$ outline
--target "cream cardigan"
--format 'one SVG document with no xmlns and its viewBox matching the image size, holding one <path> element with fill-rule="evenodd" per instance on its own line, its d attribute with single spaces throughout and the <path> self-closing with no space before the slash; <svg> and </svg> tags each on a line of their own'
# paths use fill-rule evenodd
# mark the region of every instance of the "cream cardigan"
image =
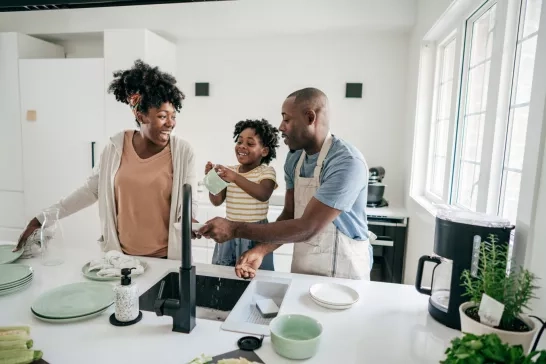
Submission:
<svg viewBox="0 0 546 364">
<path fill-rule="evenodd" d="M 92 174 L 87 180 L 85 184 L 52 206 L 60 210 L 59 217 L 64 218 L 85 208 L 98 201 L 99 207 L 99 215 L 102 235 L 97 241 L 103 251 L 117 250 L 121 251 L 117 233 L 117 214 L 115 209 L 114 178 L 120 165 L 123 148 L 124 131 L 110 138 L 110 142 L 106 145 L 101 154 L 99 163 L 95 167 Z M 175 230 L 173 224 L 181 220 L 182 188 L 184 184 L 191 184 L 193 197 L 197 192 L 197 185 L 195 169 L 195 160 L 193 150 L 189 143 L 182 139 L 171 134 L 170 143 L 173 165 L 173 177 L 168 245 L 168 259 L 181 260 L 181 243 L 177 241 Z M 197 199 L 192 197 L 192 214 L 195 219 L 197 211 Z M 37 218 L 43 224 L 41 213 Z"/>
</svg>

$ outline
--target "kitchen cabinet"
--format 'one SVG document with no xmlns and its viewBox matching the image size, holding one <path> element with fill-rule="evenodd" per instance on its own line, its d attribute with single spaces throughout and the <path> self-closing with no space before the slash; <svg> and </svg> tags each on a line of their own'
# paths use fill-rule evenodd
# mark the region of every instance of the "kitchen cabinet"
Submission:
<svg viewBox="0 0 546 364">
<path fill-rule="evenodd" d="M 392 283 L 403 283 L 403 274 L 407 237 L 408 218 L 401 216 L 394 216 L 368 215 L 368 226 L 370 231 L 377 235 L 377 240 L 373 243 L 374 255 L 374 261 L 371 273 L 371 280 Z"/>
<path fill-rule="evenodd" d="M 100 152 L 96 150 L 94 143 L 102 142 L 104 134 L 104 61 L 100 59 L 30 59 L 19 61 L 19 79 L 21 95 L 21 121 L 23 140 L 23 156 L 25 216 L 34 216 L 45 207 L 49 206 L 83 185 L 92 172 L 93 161 L 98 161 Z M 71 242 L 77 242 L 81 236 L 99 236 L 100 224 L 98 213 L 98 204 L 94 205 L 63 220 L 65 239 Z M 35 120 L 31 121 L 26 118 L 26 113 L 35 113 Z"/>
</svg>

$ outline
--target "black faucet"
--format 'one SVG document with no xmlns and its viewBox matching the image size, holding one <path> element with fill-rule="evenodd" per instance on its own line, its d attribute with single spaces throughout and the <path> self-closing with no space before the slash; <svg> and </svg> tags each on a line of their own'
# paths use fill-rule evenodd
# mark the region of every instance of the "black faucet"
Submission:
<svg viewBox="0 0 546 364">
<path fill-rule="evenodd" d="M 195 266 L 192 266 L 191 239 L 192 217 L 192 192 L 190 184 L 184 184 L 183 187 L 181 239 L 182 248 L 181 265 L 179 272 L 179 287 L 180 299 L 169 298 L 165 299 L 162 297 L 165 284 L 165 279 L 161 283 L 159 292 L 154 305 L 154 310 L 159 317 L 165 315 L 173 317 L 173 331 L 185 333 L 190 333 L 196 325 L 196 273 Z"/>
</svg>

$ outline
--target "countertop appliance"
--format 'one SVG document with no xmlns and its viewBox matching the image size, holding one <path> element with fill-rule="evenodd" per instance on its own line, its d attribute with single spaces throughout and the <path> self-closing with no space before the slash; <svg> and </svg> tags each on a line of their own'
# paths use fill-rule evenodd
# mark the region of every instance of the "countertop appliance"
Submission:
<svg viewBox="0 0 546 364">
<path fill-rule="evenodd" d="M 442 209 L 437 213 L 434 242 L 434 254 L 430 256 L 426 255 L 419 259 L 415 286 L 419 292 L 430 296 L 428 308 L 429 312 L 434 319 L 451 328 L 460 330 L 460 323 L 459 306 L 470 299 L 463 295 L 465 291 L 461 284 L 461 275 L 463 271 L 469 269 L 472 273 L 476 273 L 479 261 L 479 254 L 482 241 L 489 241 L 490 234 L 494 234 L 498 239 L 498 244 L 509 244 L 511 232 L 514 228 L 507 219 L 468 211 Z M 427 288 L 422 287 L 423 271 L 426 262 L 434 262 L 431 287 Z"/>
<path fill-rule="evenodd" d="M 385 189 L 386 185 L 382 183 L 382 181 L 385 175 L 385 168 L 378 166 L 380 167 L 373 167 L 369 169 L 368 193 L 367 194 L 367 207 L 383 207 L 388 206 L 388 202 L 384 198 Z"/>
</svg>

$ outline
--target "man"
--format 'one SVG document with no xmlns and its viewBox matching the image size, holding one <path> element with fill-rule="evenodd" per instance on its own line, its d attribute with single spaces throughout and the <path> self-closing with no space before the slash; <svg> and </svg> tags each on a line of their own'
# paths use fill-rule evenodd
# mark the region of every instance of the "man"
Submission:
<svg viewBox="0 0 546 364">
<path fill-rule="evenodd" d="M 330 133 L 329 104 L 326 95 L 316 88 L 305 88 L 289 95 L 282 105 L 282 120 L 279 130 L 291 151 L 285 162 L 286 195 L 284 209 L 276 222 L 267 224 L 251 224 L 234 222 L 221 218 L 212 219 L 199 231 L 203 236 L 212 238 L 219 243 L 238 237 L 262 242 L 241 256 L 235 268 L 238 277 L 253 278 L 264 256 L 278 248 L 283 243 L 295 243 L 291 271 L 295 273 L 369 280 L 371 267 L 372 251 L 369 240 L 376 237 L 368 230 L 365 209 L 367 201 L 368 167 L 362 154 L 353 146 Z"/>
</svg>

